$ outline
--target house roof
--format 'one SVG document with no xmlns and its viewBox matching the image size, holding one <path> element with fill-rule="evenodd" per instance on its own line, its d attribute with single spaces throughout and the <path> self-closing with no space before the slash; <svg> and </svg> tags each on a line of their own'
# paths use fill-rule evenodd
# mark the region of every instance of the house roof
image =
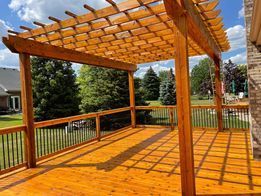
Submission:
<svg viewBox="0 0 261 196">
<path fill-rule="evenodd" d="M 2 88 L 5 92 L 20 91 L 20 74 L 18 70 L 17 69 L 5 68 L 0 68 L 0 89 Z"/>
<path fill-rule="evenodd" d="M 117 4 L 111 0 L 106 0 L 110 6 L 97 10 L 87 5 L 84 6 L 88 13 L 81 15 L 77 15 L 69 11 L 64 12 L 70 17 L 64 21 L 50 16 L 49 19 L 54 22 L 48 25 L 37 22 L 33 23 L 39 27 L 33 29 L 23 26 L 20 27 L 26 31 L 20 33 L 9 31 L 10 33 L 14 33 L 21 38 L 28 39 L 47 44 L 61 47 L 118 61 L 135 64 L 151 62 L 161 60 L 166 60 L 175 58 L 175 51 L 174 38 L 177 31 L 176 27 L 166 10 L 170 6 L 165 4 L 162 0 L 129 0 Z M 220 52 L 226 51 L 230 48 L 229 44 L 220 13 L 216 8 L 219 2 L 218 0 L 211 1 L 205 0 L 190 0 L 190 23 L 188 43 L 189 42 L 189 56 L 206 54 L 202 47 L 210 43 Z M 197 35 L 199 29 L 202 35 L 208 35 L 208 41 L 204 41 L 205 37 Z M 192 27 L 196 25 L 197 29 Z M 199 47 L 198 43 L 202 44 Z"/>
<path fill-rule="evenodd" d="M 0 87 L 0 97 L 4 97 L 10 95 L 4 91 L 5 90 Z"/>
</svg>

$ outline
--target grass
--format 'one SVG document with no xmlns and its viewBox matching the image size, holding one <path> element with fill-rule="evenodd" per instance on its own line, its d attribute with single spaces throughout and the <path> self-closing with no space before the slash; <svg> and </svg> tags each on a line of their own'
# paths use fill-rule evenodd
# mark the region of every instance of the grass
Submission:
<svg viewBox="0 0 261 196">
<path fill-rule="evenodd" d="M 198 96 L 191 96 L 191 104 L 194 105 L 213 105 L 214 103 L 213 99 L 208 100 L 208 98 L 207 97 L 203 97 L 203 100 L 199 100 Z M 147 104 L 148 102 L 150 106 L 160 106 L 162 105 L 160 101 L 156 100 L 157 101 L 147 101 Z"/>
<path fill-rule="evenodd" d="M 15 126 L 22 125 L 22 115 L 20 114 L 15 114 L 13 115 L 8 115 L 0 116 L 0 128 L 10 127 Z"/>
</svg>

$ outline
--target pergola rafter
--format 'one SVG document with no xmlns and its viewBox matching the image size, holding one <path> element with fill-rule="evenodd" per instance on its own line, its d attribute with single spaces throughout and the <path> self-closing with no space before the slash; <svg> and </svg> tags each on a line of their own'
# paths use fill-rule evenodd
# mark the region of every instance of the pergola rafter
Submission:
<svg viewBox="0 0 261 196">
<path fill-rule="evenodd" d="M 39 27 L 33 29 L 24 26 L 20 28 L 26 31 L 20 33 L 9 30 L 10 35 L 2 40 L 12 52 L 19 53 L 22 83 L 22 95 L 24 124 L 26 125 L 27 159 L 28 167 L 35 167 L 34 129 L 31 76 L 30 71 L 30 55 L 58 59 L 103 67 L 128 71 L 131 115 L 131 122 L 133 129 L 136 125 L 134 81 L 134 72 L 137 68 L 137 64 L 163 60 L 176 59 L 175 63 L 177 95 L 177 103 L 181 173 L 182 195 L 195 195 L 195 188 L 191 113 L 189 71 L 189 56 L 206 54 L 214 60 L 215 65 L 216 107 L 219 131 L 223 130 L 222 123 L 222 110 L 220 68 L 220 54 L 230 48 L 226 33 L 223 27 L 222 19 L 219 15 L 221 11 L 216 9 L 219 0 L 128 0 L 117 4 L 112 0 L 106 0 L 111 6 L 98 10 L 88 5 L 83 6 L 89 12 L 80 16 L 70 11 L 64 11 L 70 17 L 64 21 L 51 16 L 49 18 L 53 24 L 33 23 Z M 99 132 L 99 116 L 96 117 L 97 133 Z"/>
<path fill-rule="evenodd" d="M 107 1 L 111 6 L 98 10 L 84 4 L 84 7 L 89 13 L 79 16 L 69 11 L 64 11 L 70 18 L 63 20 L 58 19 L 54 17 L 49 17 L 54 23 L 46 25 L 38 22 L 33 23 L 39 27 L 35 29 L 22 27 L 25 32 L 20 33 L 16 36 L 27 39 L 33 39 L 36 41 L 82 52 L 129 63 L 136 64 L 144 63 L 175 58 L 175 47 L 174 40 L 175 26 L 173 23 L 173 19 L 166 10 L 164 3 L 159 0 L 129 0 L 121 3 L 117 4 L 112 1 Z M 216 46 L 212 48 L 215 54 L 219 52 L 228 50 L 229 46 L 225 32 L 223 28 L 222 18 L 218 17 L 219 11 L 215 9 L 219 0 L 209 1 L 195 1 L 189 4 L 189 9 L 193 9 L 200 16 L 202 20 L 200 24 L 204 30 L 209 32 L 204 35 L 210 34 L 204 39 L 212 39 L 209 42 Z M 195 33 L 197 29 L 194 27 L 189 35 L 189 56 L 201 55 L 207 53 L 210 55 L 211 51 L 207 51 L 206 41 Z M 188 9 L 180 7 L 179 10 Z M 193 34 L 197 35 L 194 38 Z M 171 9 L 168 5 L 168 9 Z"/>
</svg>

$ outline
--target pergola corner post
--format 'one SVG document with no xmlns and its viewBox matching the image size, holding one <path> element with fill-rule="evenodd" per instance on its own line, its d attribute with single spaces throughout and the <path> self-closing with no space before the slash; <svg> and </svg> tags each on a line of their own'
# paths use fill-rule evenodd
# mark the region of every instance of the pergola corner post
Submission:
<svg viewBox="0 0 261 196">
<path fill-rule="evenodd" d="M 32 168 L 36 167 L 36 157 L 35 142 L 34 121 L 33 105 L 32 84 L 31 68 L 30 63 L 30 56 L 29 54 L 19 53 L 20 69 L 21 91 L 22 110 L 23 122 L 24 123 L 26 127 L 25 136 L 25 158 L 27 162 L 27 166 L 28 168 Z"/>
<path fill-rule="evenodd" d="M 187 19 L 185 13 L 176 18 L 175 22 L 177 29 L 175 36 L 176 53 L 175 66 L 176 81 L 177 103 L 178 124 L 179 138 L 180 163 L 181 171 L 181 177 L 182 195 L 191 196 L 196 194 L 195 182 L 194 169 L 193 146 L 192 126 L 191 113 L 190 89 L 189 72 L 188 47 L 188 24 Z"/>
<path fill-rule="evenodd" d="M 218 125 L 218 131 L 223 131 L 222 111 L 222 94 L 221 85 L 222 85 L 220 77 L 220 60 L 219 58 L 215 58 L 213 59 L 215 66 L 215 102 L 217 115 Z"/>
<path fill-rule="evenodd" d="M 132 128 L 135 128 L 136 126 L 136 119 L 135 102 L 135 94 L 134 77 L 134 71 L 128 71 L 129 87 L 129 94 L 130 102 L 131 118 L 131 124 Z"/>
</svg>

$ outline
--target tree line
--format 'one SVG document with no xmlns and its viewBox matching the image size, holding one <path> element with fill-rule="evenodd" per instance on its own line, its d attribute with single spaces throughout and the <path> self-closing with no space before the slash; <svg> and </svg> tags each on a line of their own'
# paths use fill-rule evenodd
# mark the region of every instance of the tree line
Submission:
<svg viewBox="0 0 261 196">
<path fill-rule="evenodd" d="M 82 113 L 94 112 L 129 106 L 129 94 L 128 73 L 124 71 L 95 67 L 93 66 L 83 65 L 80 70 L 78 77 L 72 67 L 70 62 L 34 57 L 31 59 L 32 69 L 33 92 L 35 119 L 39 121 L 75 115 Z M 142 79 L 135 77 L 135 95 L 136 105 L 147 105 L 146 101 L 159 100 L 162 105 L 176 105 L 176 91 L 175 76 L 172 69 L 165 71 L 160 71 L 158 75 L 154 71 L 151 66 Z M 212 79 L 214 72 L 214 65 L 210 59 L 204 59 L 192 69 L 191 76 L 191 89 L 193 93 L 204 95 L 211 89 Z M 222 77 L 225 78 L 226 90 L 231 90 L 231 81 L 235 81 L 237 92 L 242 90 L 242 84 L 246 77 L 246 66 L 237 66 L 230 61 L 222 67 L 224 69 Z"/>
<path fill-rule="evenodd" d="M 194 66 L 191 72 L 191 88 L 192 94 L 202 95 L 203 96 L 207 95 L 209 91 L 210 91 L 213 96 L 213 91 L 215 87 L 215 67 L 213 61 L 208 58 L 205 59 L 201 60 L 198 65 Z M 247 66 L 245 65 L 238 65 L 229 60 L 228 62 L 224 63 L 221 69 L 221 80 L 223 81 L 224 85 L 224 89 L 225 93 L 231 93 L 238 94 L 239 92 L 243 92 L 247 90 Z"/>
</svg>

